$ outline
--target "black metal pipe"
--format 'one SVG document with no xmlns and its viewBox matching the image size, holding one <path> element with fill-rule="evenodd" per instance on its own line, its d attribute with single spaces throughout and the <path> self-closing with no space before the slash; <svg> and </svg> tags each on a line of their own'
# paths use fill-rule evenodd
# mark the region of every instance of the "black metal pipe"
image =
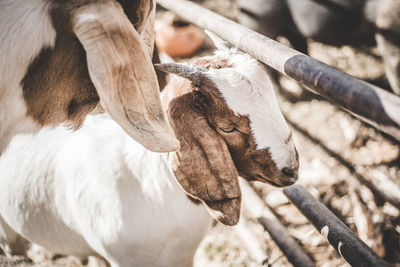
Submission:
<svg viewBox="0 0 400 267">
<path fill-rule="evenodd" d="M 298 184 L 283 189 L 284 193 L 301 212 L 307 219 L 311 221 L 315 228 L 328 239 L 329 243 L 334 247 L 345 260 L 353 266 L 366 266 L 370 267 L 377 266 L 388 266 L 381 258 L 360 239 L 339 219 L 324 205 L 313 197 L 309 192 L 300 185 Z"/>
<path fill-rule="evenodd" d="M 289 235 L 286 231 L 285 227 L 277 221 L 270 218 L 264 217 L 259 217 L 258 220 L 265 230 L 267 231 L 278 246 L 285 255 L 290 263 L 297 267 L 314 267 L 316 266 L 308 255 L 304 252 L 296 241 L 292 238 Z"/>
<path fill-rule="evenodd" d="M 268 206 L 262 199 L 261 194 L 256 192 L 246 181 L 240 179 L 240 183 L 243 199 L 243 207 L 246 212 L 250 214 L 252 218 L 257 218 L 258 221 L 269 234 L 290 262 L 297 267 L 316 267 L 313 261 L 296 240 L 287 233 L 286 229 Z"/>
<path fill-rule="evenodd" d="M 208 29 L 242 50 L 275 69 L 301 83 L 310 90 L 321 95 L 334 104 L 343 108 L 369 124 L 399 140 L 400 140 L 400 98 L 382 89 L 357 79 L 336 69 L 318 61 L 234 22 L 189 1 L 183 0 L 156 0 L 159 4 L 187 20 L 203 28 Z"/>
</svg>

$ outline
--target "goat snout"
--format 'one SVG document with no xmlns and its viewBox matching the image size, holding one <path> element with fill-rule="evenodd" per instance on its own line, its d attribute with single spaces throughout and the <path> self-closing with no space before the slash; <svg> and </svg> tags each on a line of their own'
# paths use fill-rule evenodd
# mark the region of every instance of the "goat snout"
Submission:
<svg viewBox="0 0 400 267">
<path fill-rule="evenodd" d="M 290 168 L 285 167 L 281 170 L 282 172 L 282 173 L 288 177 L 294 177 L 295 173 L 295 172 L 294 170 Z"/>
<path fill-rule="evenodd" d="M 282 181 L 282 185 L 287 186 L 295 183 L 298 179 L 298 168 L 293 168 L 285 167 L 281 169 L 282 176 L 281 183 Z"/>
</svg>

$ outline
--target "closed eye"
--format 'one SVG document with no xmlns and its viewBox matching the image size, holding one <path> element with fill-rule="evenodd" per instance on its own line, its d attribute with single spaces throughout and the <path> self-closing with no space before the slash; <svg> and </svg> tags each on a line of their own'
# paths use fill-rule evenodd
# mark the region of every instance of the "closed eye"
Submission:
<svg viewBox="0 0 400 267">
<path fill-rule="evenodd" d="M 226 133 L 231 133 L 237 131 L 237 128 L 233 127 L 227 128 L 223 128 L 219 127 L 220 130 Z"/>
</svg>

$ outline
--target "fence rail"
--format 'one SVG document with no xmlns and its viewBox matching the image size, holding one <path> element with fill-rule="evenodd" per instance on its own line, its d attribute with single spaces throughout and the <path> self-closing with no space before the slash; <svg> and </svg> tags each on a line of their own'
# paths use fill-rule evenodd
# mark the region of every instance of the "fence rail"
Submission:
<svg viewBox="0 0 400 267">
<path fill-rule="evenodd" d="M 297 267 L 314 267 L 316 266 L 312 260 L 298 243 L 287 232 L 285 227 L 263 201 L 259 195 L 255 191 L 246 181 L 240 179 L 240 185 L 243 195 L 245 196 L 243 200 L 243 206 L 246 211 L 263 226 L 264 230 L 268 232 L 273 240 L 284 254 L 290 263 Z"/>
<path fill-rule="evenodd" d="M 400 98 L 382 89 L 346 74 L 332 67 L 311 58 L 299 52 L 262 35 L 189 1 L 183 0 L 157 0 L 158 4 L 182 17 L 190 22 L 213 32 L 237 47 L 275 69 L 299 82 L 312 91 L 321 95 L 334 104 L 341 107 L 362 120 L 400 141 Z"/>
<path fill-rule="evenodd" d="M 297 184 L 284 189 L 283 190 L 284 193 L 306 218 L 310 220 L 315 227 L 329 242 L 339 253 L 345 260 L 353 266 L 367 266 L 374 267 L 387 266 L 387 264 L 371 249 L 360 239 L 338 218 L 324 205 L 313 197 L 309 192 L 300 185 Z"/>
</svg>

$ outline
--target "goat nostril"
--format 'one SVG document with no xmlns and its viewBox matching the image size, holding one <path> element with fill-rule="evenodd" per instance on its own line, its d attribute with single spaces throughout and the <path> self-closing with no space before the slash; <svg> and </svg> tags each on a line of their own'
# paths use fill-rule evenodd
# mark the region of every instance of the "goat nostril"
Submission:
<svg viewBox="0 0 400 267">
<path fill-rule="evenodd" d="M 287 167 L 285 167 L 281 170 L 284 175 L 290 177 L 294 177 L 294 170 L 291 169 Z"/>
</svg>

